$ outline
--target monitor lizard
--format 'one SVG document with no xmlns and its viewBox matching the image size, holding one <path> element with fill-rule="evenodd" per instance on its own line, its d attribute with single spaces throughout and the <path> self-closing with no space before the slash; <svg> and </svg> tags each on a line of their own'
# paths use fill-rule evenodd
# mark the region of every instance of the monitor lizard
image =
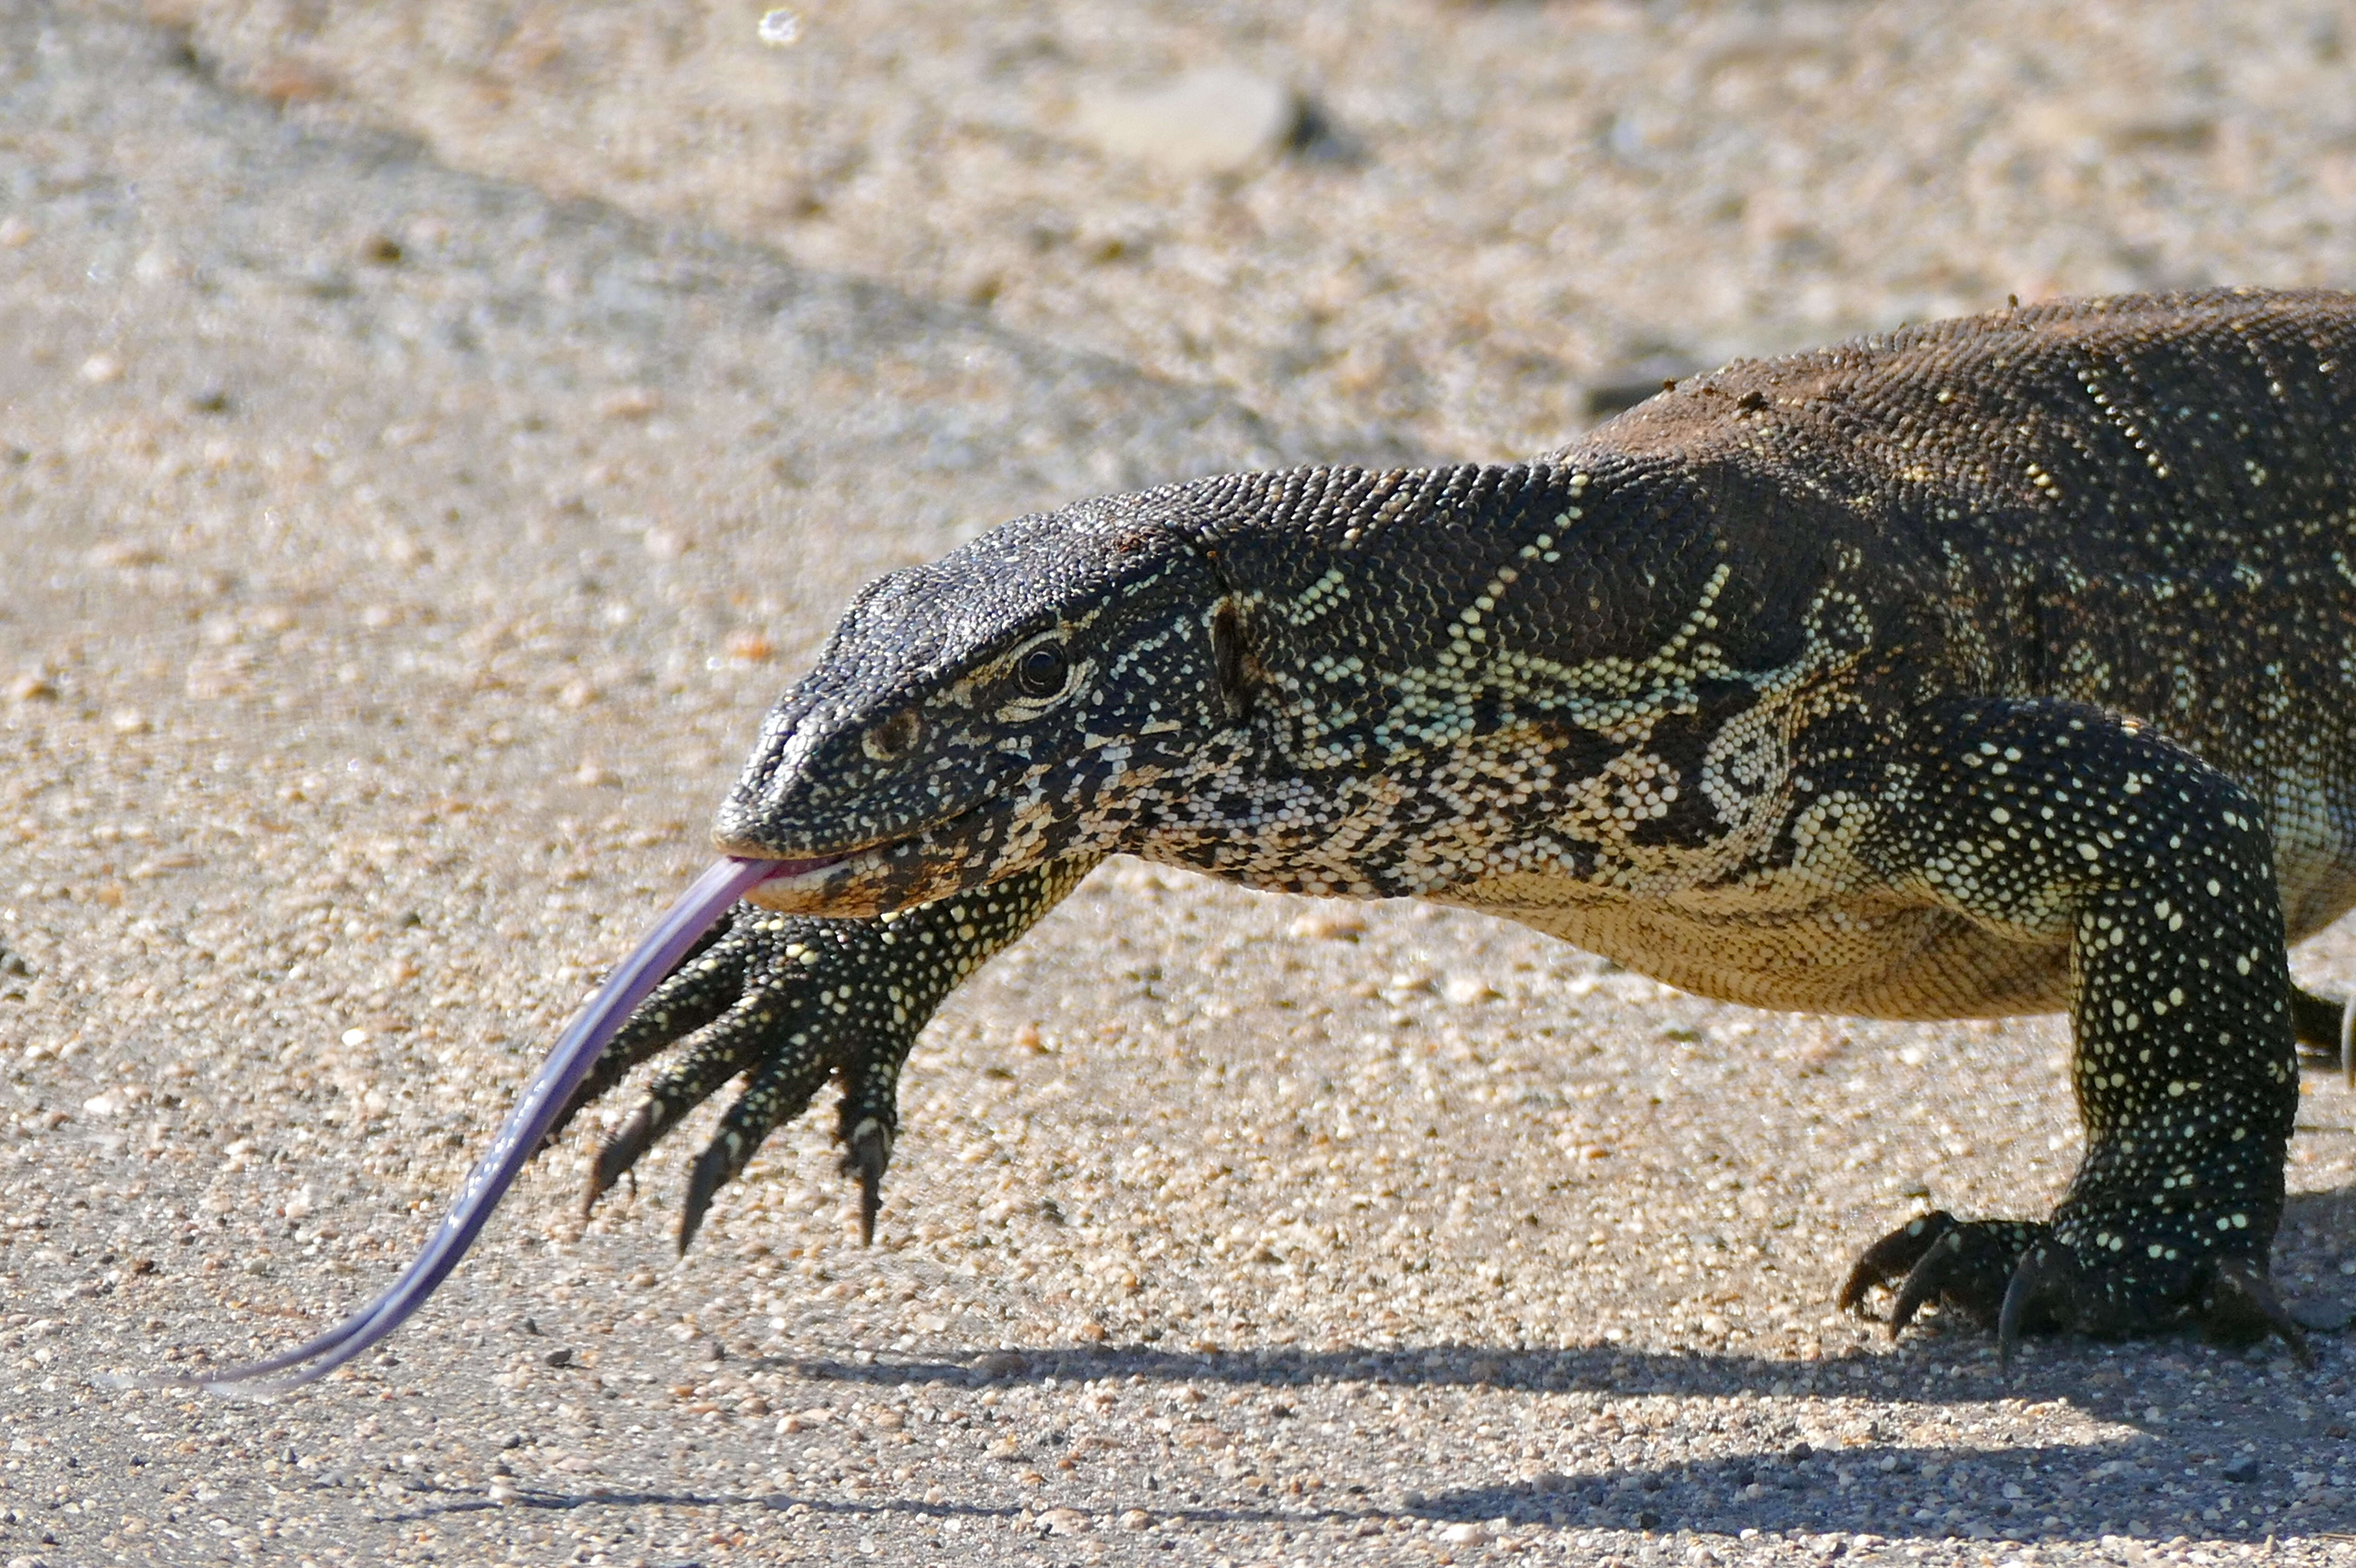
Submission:
<svg viewBox="0 0 2356 1568">
<path fill-rule="evenodd" d="M 1021 518 L 862 592 L 809 671 L 775 707 L 714 829 L 727 857 L 678 933 L 734 909 L 660 984 L 681 935 L 573 1055 L 537 1123 L 501 1139 L 508 1168 L 639 1063 L 679 1045 L 595 1162 L 591 1203 L 691 1109 L 741 1074 L 749 1080 L 691 1173 L 679 1244 L 770 1132 L 840 1078 L 840 1129 L 871 1235 L 895 1130 L 897 1078 L 916 1036 L 948 992 L 1118 851 L 1264 890 L 1339 898 L 1419 897 L 1514 919 L 1698 995 L 1775 1008 L 1928 1020 L 2067 1010 L 2086 1153 L 2063 1199 L 2044 1219 L 1924 1214 L 1868 1248 L 1838 1296 L 1852 1309 L 1887 1289 L 1893 1333 L 1934 1302 L 1997 1332 L 2002 1353 L 2034 1328 L 2123 1336 L 2190 1319 L 2222 1339 L 2302 1338 L 2268 1281 L 2304 1040 L 2337 1049 L 2342 1009 L 2290 984 L 2285 952 L 2356 901 L 2356 293 L 2233 290 L 2018 305 L 1686 379 L 1564 449 L 1523 464 L 1223 475 Z M 505 1186 L 479 1175 L 456 1217 Z"/>
</svg>

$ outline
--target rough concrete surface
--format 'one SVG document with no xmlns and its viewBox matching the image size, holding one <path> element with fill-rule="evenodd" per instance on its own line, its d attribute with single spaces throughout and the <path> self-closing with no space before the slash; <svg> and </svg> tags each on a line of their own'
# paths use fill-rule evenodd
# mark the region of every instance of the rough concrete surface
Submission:
<svg viewBox="0 0 2356 1568">
<path fill-rule="evenodd" d="M 1118 863 L 951 1002 L 917 1050 L 878 1246 L 861 1251 L 822 1115 L 778 1136 L 677 1261 L 670 1219 L 707 1113 L 584 1223 L 584 1127 L 535 1171 L 428 1313 L 361 1368 L 270 1404 L 112 1389 L 91 1378 L 276 1349 L 372 1293 L 418 1244 L 553 1031 L 704 858 L 701 827 L 759 718 L 859 581 L 1027 508 L 1194 472 L 1336 456 L 1504 455 L 1559 441 L 1650 373 L 2041 293 L 2221 282 L 2356 283 L 2356 18 L 2318 5 L 1017 4 L 660 5 L 0 4 L 0 1563 L 2324 1563 L 2356 1558 L 2356 1352 L 2328 1333 L 2309 1371 L 2276 1350 L 2040 1341 L 2005 1384 L 1983 1337 L 1933 1327 L 1898 1342 L 1829 1308 L 1850 1253 L 1916 1208 L 2037 1212 L 2063 1185 L 2078 1147 L 2055 1019 L 1915 1027 L 1766 1015 L 1685 997 L 1515 927 L 1425 908 L 1312 906 Z M 2311 1080 L 2276 1275 L 2321 1319 L 2356 1287 L 2356 1099 Z M 2356 984 L 2356 947 L 2331 933 L 2295 957 L 2311 982 Z"/>
</svg>

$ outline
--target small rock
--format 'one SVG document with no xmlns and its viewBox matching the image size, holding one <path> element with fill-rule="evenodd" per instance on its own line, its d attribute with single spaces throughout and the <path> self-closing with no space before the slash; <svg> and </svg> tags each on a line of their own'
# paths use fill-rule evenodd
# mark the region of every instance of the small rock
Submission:
<svg viewBox="0 0 2356 1568">
<path fill-rule="evenodd" d="M 2256 1481 L 2260 1474 L 2259 1463 L 2255 1456 L 2244 1456 L 2220 1469 L 2221 1478 L 2232 1483 L 2245 1484 Z"/>
<path fill-rule="evenodd" d="M 1499 993 L 1485 981 L 1474 976 L 1454 976 L 1446 981 L 1440 993 L 1448 1002 L 1456 1006 L 1469 1006 L 1498 998 Z"/>
<path fill-rule="evenodd" d="M 1070 1507 L 1059 1507 L 1047 1509 L 1038 1517 L 1037 1523 L 1043 1533 L 1066 1535 L 1087 1532 L 1092 1528 L 1092 1520 L 1087 1514 Z"/>
<path fill-rule="evenodd" d="M 573 1357 L 573 1349 L 561 1347 L 546 1352 L 542 1358 L 544 1364 L 551 1368 L 565 1368 L 572 1364 Z"/>
<path fill-rule="evenodd" d="M 1188 176 L 1237 173 L 1279 153 L 1300 131 L 1303 111 L 1299 99 L 1283 85 L 1237 69 L 1219 67 L 1191 71 L 1158 87 L 1138 91 L 1099 91 L 1083 96 L 1077 113 L 1077 129 L 1106 153 L 1158 165 L 1172 174 Z"/>
<path fill-rule="evenodd" d="M 1154 1518 L 1145 1510 L 1139 1509 L 1129 1509 L 1119 1515 L 1117 1521 L 1122 1530 L 1140 1532 L 1151 1527 Z"/>
<path fill-rule="evenodd" d="M 740 628 L 728 634 L 724 646 L 730 659 L 746 663 L 766 663 L 774 657 L 776 651 L 776 645 L 766 633 L 755 628 Z"/>
<path fill-rule="evenodd" d="M 80 378 L 91 386 L 110 384 L 120 379 L 123 372 L 122 362 L 115 356 L 102 352 L 88 357 L 80 367 Z"/>
<path fill-rule="evenodd" d="M 1015 1376 L 1027 1370 L 1027 1360 L 1020 1352 L 1002 1349 L 980 1353 L 971 1360 L 969 1366 L 972 1371 L 990 1377 Z"/>
<path fill-rule="evenodd" d="M 659 394 L 643 387 L 628 387 L 611 392 L 599 400 L 598 411 L 609 420 L 630 421 L 646 419 L 659 411 L 661 405 Z"/>
<path fill-rule="evenodd" d="M 1366 923 L 1360 914 L 1345 906 L 1322 908 L 1304 912 L 1290 923 L 1288 933 L 1295 939 L 1356 941 L 1366 933 Z"/>
<path fill-rule="evenodd" d="M 1440 1539 L 1445 1544 L 1463 1546 L 1477 1546 L 1488 1544 L 1492 1538 L 1488 1530 L 1479 1523 L 1465 1522 L 1449 1526 L 1440 1532 Z"/>
<path fill-rule="evenodd" d="M 57 695 L 56 687 L 46 677 L 37 674 L 27 673 L 18 675 L 10 681 L 8 690 L 10 697 L 18 701 L 39 700 L 54 700 Z"/>
</svg>

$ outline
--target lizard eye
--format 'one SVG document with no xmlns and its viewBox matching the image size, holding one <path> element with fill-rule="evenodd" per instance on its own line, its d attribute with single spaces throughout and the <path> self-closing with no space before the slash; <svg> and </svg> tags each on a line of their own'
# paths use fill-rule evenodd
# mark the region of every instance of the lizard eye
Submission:
<svg viewBox="0 0 2356 1568">
<path fill-rule="evenodd" d="M 1046 699 L 1059 695 L 1067 684 L 1070 668 L 1068 656 L 1059 643 L 1044 643 L 1024 653 L 1017 662 L 1014 669 L 1015 684 L 1025 695 L 1036 699 Z"/>
</svg>

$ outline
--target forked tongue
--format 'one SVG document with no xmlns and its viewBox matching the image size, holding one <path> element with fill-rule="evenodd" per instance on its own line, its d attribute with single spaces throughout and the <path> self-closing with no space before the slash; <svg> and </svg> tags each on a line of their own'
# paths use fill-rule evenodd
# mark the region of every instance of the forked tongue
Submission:
<svg viewBox="0 0 2356 1568">
<path fill-rule="evenodd" d="M 112 1380 L 145 1386 L 194 1387 L 264 1395 L 291 1390 L 323 1377 L 390 1337 L 454 1270 L 540 1145 L 573 1093 L 626 1019 L 682 959 L 699 937 L 755 885 L 771 875 L 802 869 L 799 863 L 729 858 L 708 868 L 591 998 L 526 1085 L 487 1153 L 474 1166 L 463 1190 L 418 1258 L 383 1294 L 339 1325 L 307 1342 L 266 1359 L 205 1374 Z"/>
</svg>

